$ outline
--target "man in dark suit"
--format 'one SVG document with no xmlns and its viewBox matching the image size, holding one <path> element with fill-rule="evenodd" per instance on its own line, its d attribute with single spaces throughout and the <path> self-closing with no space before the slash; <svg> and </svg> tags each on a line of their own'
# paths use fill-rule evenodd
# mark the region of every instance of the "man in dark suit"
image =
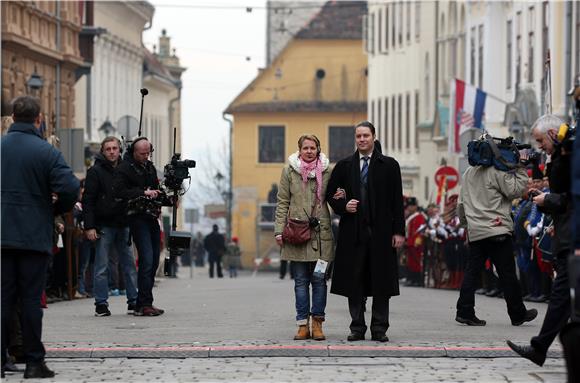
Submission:
<svg viewBox="0 0 580 383">
<path fill-rule="evenodd" d="M 60 152 L 43 139 L 38 129 L 41 123 L 40 102 L 35 97 L 23 96 L 13 100 L 13 118 L 14 122 L 1 143 L 1 164 L 2 168 L 1 185 L 1 240 L 2 252 L 1 256 L 2 342 L 2 377 L 4 377 L 4 369 L 12 309 L 18 298 L 21 305 L 22 321 L 22 331 L 26 364 L 24 378 L 52 378 L 55 374 L 45 364 L 45 349 L 41 340 L 42 330 L 42 310 L 40 302 L 42 292 L 45 287 L 47 269 L 53 243 L 54 215 L 62 213 L 71 209 L 79 196 L 80 184 Z"/>
<path fill-rule="evenodd" d="M 214 264 L 217 269 L 217 274 L 218 278 L 223 278 L 222 267 L 221 260 L 222 262 L 222 257 L 225 252 L 225 239 L 223 235 L 219 231 L 218 226 L 214 224 L 212 228 L 212 232 L 205 237 L 204 242 L 204 247 L 208 253 L 209 270 L 209 274 L 210 278 L 214 278 Z"/>
<path fill-rule="evenodd" d="M 383 155 L 375 146 L 375 128 L 370 122 L 364 121 L 355 126 L 356 153 L 336 163 L 328 185 L 326 199 L 334 211 L 341 216 L 331 292 L 348 298 L 349 308 L 352 320 L 350 327 L 349 341 L 363 340 L 367 329 L 364 316 L 364 304 L 367 296 L 372 296 L 371 339 L 381 342 L 389 341 L 386 334 L 389 324 L 389 298 L 399 294 L 397 257 L 394 248 L 399 248 L 404 244 L 405 226 L 403 206 L 402 181 L 398 162 L 392 158 Z M 335 199 L 334 194 L 340 189 L 344 190 L 346 198 Z"/>
</svg>

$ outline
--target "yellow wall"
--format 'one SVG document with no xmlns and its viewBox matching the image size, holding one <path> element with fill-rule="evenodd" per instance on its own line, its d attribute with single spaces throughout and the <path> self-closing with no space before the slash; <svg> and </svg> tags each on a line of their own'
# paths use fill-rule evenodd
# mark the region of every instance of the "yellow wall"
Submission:
<svg viewBox="0 0 580 383">
<path fill-rule="evenodd" d="M 361 40 L 293 40 L 268 68 L 265 68 L 255 81 L 233 102 L 232 106 L 248 103 L 282 101 L 366 101 L 367 95 L 367 82 L 366 78 L 367 58 L 363 51 Z M 316 81 L 315 73 L 317 69 L 324 69 L 325 76 L 321 81 Z M 316 87 L 320 87 L 320 97 L 316 97 Z M 276 72 L 282 75 L 277 77 Z"/>
<path fill-rule="evenodd" d="M 277 252 L 272 230 L 263 230 L 257 227 L 258 204 L 267 202 L 267 195 L 272 185 L 279 182 L 282 169 L 289 155 L 297 151 L 297 140 L 303 133 L 314 134 L 321 140 L 322 151 L 328 155 L 328 144 L 329 126 L 353 126 L 356 122 L 366 119 L 366 113 L 345 110 L 341 112 L 256 112 L 232 113 L 234 118 L 233 141 L 233 188 L 232 235 L 239 237 L 243 252 L 242 261 L 244 267 L 252 267 L 255 256 L 264 256 L 268 250 Z M 293 101 L 306 102 L 318 101 L 327 102 L 357 102 L 366 104 L 367 86 L 366 68 L 367 60 L 360 40 L 292 40 L 270 66 L 262 71 L 258 76 L 229 106 L 234 109 L 240 105 L 256 103 L 272 103 Z M 258 163 L 258 131 L 260 125 L 285 125 L 285 144 L 284 163 Z M 318 69 L 326 71 L 323 80 L 317 80 L 315 74 Z M 257 251 L 257 238 L 261 248 Z"/>
</svg>

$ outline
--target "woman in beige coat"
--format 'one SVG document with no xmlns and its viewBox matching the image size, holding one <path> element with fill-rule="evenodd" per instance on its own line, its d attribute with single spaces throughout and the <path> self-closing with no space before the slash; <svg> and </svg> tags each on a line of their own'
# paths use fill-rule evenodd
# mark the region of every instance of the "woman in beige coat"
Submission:
<svg viewBox="0 0 580 383">
<path fill-rule="evenodd" d="M 326 188 L 330 175 L 328 158 L 321 152 L 320 142 L 315 135 L 302 135 L 298 141 L 299 151 L 291 155 L 288 159 L 288 163 L 282 171 L 277 198 L 275 237 L 282 250 L 281 260 L 293 261 L 294 271 L 295 293 L 298 331 L 294 339 L 300 340 L 312 338 L 316 340 L 324 340 L 325 336 L 322 330 L 322 322 L 324 321 L 327 292 L 326 279 L 323 274 L 313 273 L 316 264 L 319 259 L 330 262 L 334 255 L 329 209 L 324 199 Z M 311 240 L 303 244 L 296 245 L 285 242 L 282 233 L 288 217 L 304 220 L 308 220 L 308 216 L 315 216 L 320 222 L 319 228 L 311 231 Z M 312 305 L 310 301 L 310 285 L 312 285 Z M 312 317 L 312 334 L 309 327 L 310 317 Z"/>
</svg>

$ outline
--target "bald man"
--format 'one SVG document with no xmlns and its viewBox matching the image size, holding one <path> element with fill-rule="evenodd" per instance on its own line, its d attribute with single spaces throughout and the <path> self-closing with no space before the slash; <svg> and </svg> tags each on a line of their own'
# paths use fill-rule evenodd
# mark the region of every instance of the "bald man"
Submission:
<svg viewBox="0 0 580 383">
<path fill-rule="evenodd" d="M 153 296 L 152 292 L 156 271 L 159 265 L 160 245 L 160 228 L 158 220 L 161 212 L 160 206 L 150 202 L 156 200 L 160 193 L 160 188 L 156 170 L 149 158 L 153 149 L 151 144 L 146 137 L 140 137 L 134 140 L 128 151 L 126 158 L 118 167 L 115 175 L 114 190 L 115 196 L 128 202 L 128 216 L 130 231 L 138 253 L 138 294 L 136 306 L 134 312 L 134 316 L 159 316 L 165 311 L 153 306 Z"/>
</svg>

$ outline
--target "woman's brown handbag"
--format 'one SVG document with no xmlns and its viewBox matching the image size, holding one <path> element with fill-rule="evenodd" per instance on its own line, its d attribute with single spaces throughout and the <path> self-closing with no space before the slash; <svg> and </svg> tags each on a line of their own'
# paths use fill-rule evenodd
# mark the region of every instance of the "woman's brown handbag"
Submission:
<svg viewBox="0 0 580 383">
<path fill-rule="evenodd" d="M 316 230 L 320 223 L 318 219 L 313 216 L 314 206 L 310 216 L 305 210 L 304 210 L 309 220 L 302 220 L 288 217 L 287 222 L 283 230 L 282 235 L 283 241 L 294 245 L 298 245 L 303 244 L 311 240 L 311 230 Z"/>
<path fill-rule="evenodd" d="M 296 245 L 302 244 L 310 241 L 311 237 L 311 231 L 310 224 L 308 220 L 303 220 L 291 218 L 287 218 L 287 222 L 283 230 L 282 235 L 283 241 L 291 244 Z"/>
</svg>

